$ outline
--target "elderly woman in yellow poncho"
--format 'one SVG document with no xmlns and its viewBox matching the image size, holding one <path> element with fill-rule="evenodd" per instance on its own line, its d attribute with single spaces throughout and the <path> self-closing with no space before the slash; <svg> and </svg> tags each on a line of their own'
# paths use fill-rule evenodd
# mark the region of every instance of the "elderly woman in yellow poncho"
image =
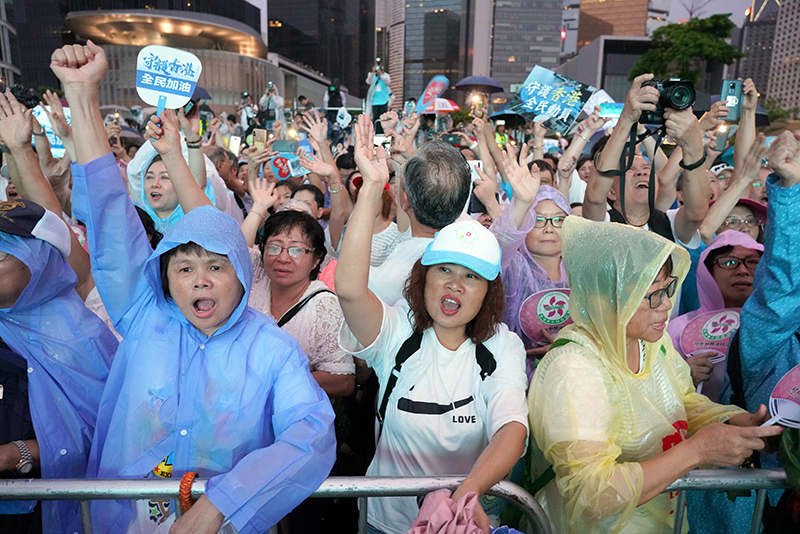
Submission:
<svg viewBox="0 0 800 534">
<path fill-rule="evenodd" d="M 563 260 L 571 289 L 570 310 L 575 324 L 564 328 L 534 375 L 529 396 L 530 426 L 535 442 L 532 470 L 535 481 L 546 484 L 535 496 L 547 512 L 555 533 L 672 533 L 675 494 L 661 492 L 676 479 L 699 466 L 737 466 L 756 449 L 764 448 L 763 438 L 780 433 L 780 427 L 758 427 L 768 417 L 764 406 L 754 415 L 735 407 L 716 404 L 694 391 L 689 368 L 664 333 L 675 293 L 689 268 L 689 255 L 684 249 L 646 230 L 612 223 L 596 223 L 570 215 L 563 226 Z"/>
</svg>

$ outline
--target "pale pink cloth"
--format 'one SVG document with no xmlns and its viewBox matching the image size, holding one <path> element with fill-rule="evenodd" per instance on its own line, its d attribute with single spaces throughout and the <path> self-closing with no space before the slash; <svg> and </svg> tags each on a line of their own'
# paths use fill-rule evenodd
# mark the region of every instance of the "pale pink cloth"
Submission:
<svg viewBox="0 0 800 534">
<path fill-rule="evenodd" d="M 428 495 L 425 499 L 418 515 L 414 520 L 407 534 L 483 534 L 483 530 L 473 521 L 473 514 L 479 502 L 476 492 L 469 492 L 456 502 L 451 499 L 449 491 L 438 491 Z"/>
</svg>

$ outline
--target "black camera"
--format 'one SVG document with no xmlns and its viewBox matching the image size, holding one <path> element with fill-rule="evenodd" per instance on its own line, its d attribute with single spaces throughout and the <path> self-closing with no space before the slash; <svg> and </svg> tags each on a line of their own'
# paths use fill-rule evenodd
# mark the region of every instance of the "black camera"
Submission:
<svg viewBox="0 0 800 534">
<path fill-rule="evenodd" d="M 692 82 L 674 78 L 666 80 L 653 80 L 642 85 L 656 88 L 659 93 L 659 99 L 655 111 L 642 111 L 639 122 L 643 124 L 650 124 L 659 125 L 664 123 L 663 114 L 666 108 L 681 110 L 691 107 L 695 103 L 696 97 L 696 92 Z"/>
</svg>

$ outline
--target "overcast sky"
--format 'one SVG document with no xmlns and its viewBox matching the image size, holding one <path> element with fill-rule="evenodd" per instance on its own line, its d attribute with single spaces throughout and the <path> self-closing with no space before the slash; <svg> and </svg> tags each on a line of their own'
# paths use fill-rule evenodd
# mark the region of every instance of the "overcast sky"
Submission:
<svg viewBox="0 0 800 534">
<path fill-rule="evenodd" d="M 731 17 L 738 27 L 742 27 L 745 10 L 752 5 L 752 0 L 712 0 L 707 6 L 700 11 L 699 16 L 702 18 L 718 13 L 732 13 Z M 684 4 L 691 5 L 701 5 L 706 0 L 671 0 L 671 7 L 669 19 L 670 22 L 675 22 L 688 17 Z"/>
</svg>

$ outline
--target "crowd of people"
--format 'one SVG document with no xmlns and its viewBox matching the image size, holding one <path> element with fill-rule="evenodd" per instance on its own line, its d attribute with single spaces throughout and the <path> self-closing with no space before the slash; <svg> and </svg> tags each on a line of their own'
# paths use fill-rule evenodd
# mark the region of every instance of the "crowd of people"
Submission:
<svg viewBox="0 0 800 534">
<path fill-rule="evenodd" d="M 782 426 L 764 426 L 771 389 L 800 359 L 797 234 L 800 133 L 782 132 L 768 147 L 755 125 L 757 88 L 747 79 L 732 164 L 721 157 L 715 135 L 728 112 L 723 101 L 698 119 L 690 109 L 663 112 L 671 152 L 646 138 L 619 168 L 642 113 L 655 110 L 659 95 L 646 74 L 634 80 L 614 130 L 589 148 L 591 137 L 607 125 L 595 108 L 561 152 L 543 152 L 547 128 L 531 122 L 515 134 L 480 117 L 452 128 L 443 142 L 432 119 L 393 110 L 387 76 L 378 63 L 368 77 L 372 112 L 344 125 L 305 99 L 303 110 L 286 123 L 282 99 L 271 84 L 257 105 L 247 93 L 239 110 L 201 129 L 200 105 L 150 116 L 145 123 L 145 144 L 131 153 L 118 143 L 119 125 L 104 123 L 97 90 L 107 68 L 104 50 L 90 42 L 56 49 L 50 66 L 61 82 L 72 117 L 68 125 L 58 96 L 46 94 L 47 114 L 67 153 L 56 160 L 31 110 L 9 93 L 0 96 L 0 136 L 9 177 L 0 210 L 0 478 L 181 478 L 178 501 L 92 501 L 94 531 L 142 533 L 263 533 L 278 522 L 285 533 L 357 530 L 355 501 L 308 499 L 329 474 L 395 477 L 462 475 L 459 487 L 439 500 L 445 507 L 481 496 L 513 470 L 543 507 L 555 533 L 672 532 L 677 499 L 664 489 L 694 468 L 739 466 L 756 452 L 762 467 L 774 467 Z M 727 309 L 741 316 L 736 350 L 744 383 L 737 392 L 716 352 L 686 350 L 680 337 L 696 316 Z M 82 514 L 76 501 L 13 502 L 0 502 L 2 532 L 79 532 Z M 755 498 L 698 491 L 689 498 L 688 523 L 698 534 L 747 532 Z M 370 497 L 366 515 L 370 534 L 402 534 L 439 516 L 412 497 Z M 566 291 L 571 325 L 532 332 L 524 309 L 544 290 Z M 270 164 L 290 129 L 314 150 L 297 150 L 299 173 L 277 177 Z M 484 534 L 509 518 L 476 506 L 470 521 Z M 195 476 L 206 479 L 204 495 L 194 503 L 188 493 Z M 251 139 L 262 127 L 271 133 L 262 148 Z M 344 98 L 334 83 L 326 105 Z"/>
</svg>

